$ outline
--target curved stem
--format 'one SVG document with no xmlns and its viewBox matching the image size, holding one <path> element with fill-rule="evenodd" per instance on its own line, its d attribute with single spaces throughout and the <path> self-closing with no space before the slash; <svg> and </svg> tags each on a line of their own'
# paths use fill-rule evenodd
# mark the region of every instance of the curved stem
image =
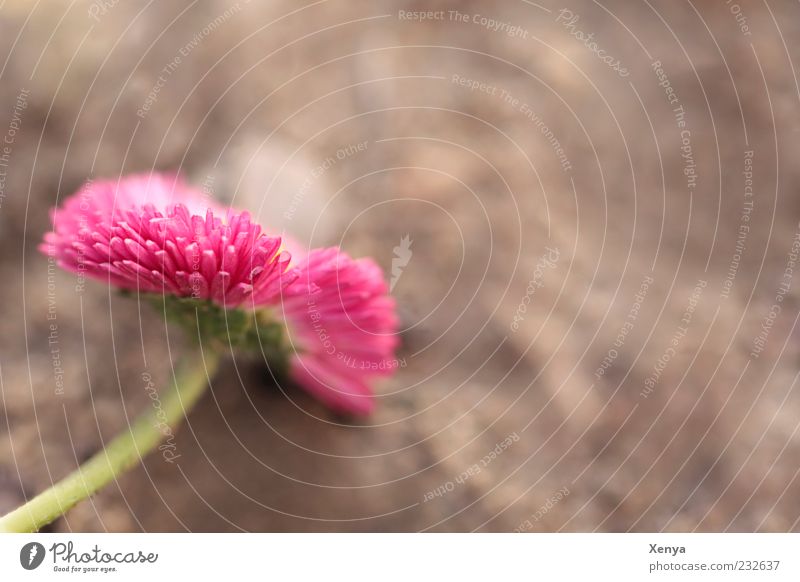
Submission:
<svg viewBox="0 0 800 582">
<path fill-rule="evenodd" d="M 205 352 L 202 357 L 192 357 L 179 367 L 168 389 L 158 394 L 158 400 L 154 400 L 145 412 L 139 415 L 126 431 L 114 438 L 106 447 L 69 475 L 42 493 L 0 519 L 0 532 L 32 532 L 51 522 L 82 500 L 95 493 L 125 471 L 135 466 L 167 436 L 171 434 L 177 424 L 181 422 L 205 390 L 218 365 L 219 357 L 216 353 Z"/>
</svg>

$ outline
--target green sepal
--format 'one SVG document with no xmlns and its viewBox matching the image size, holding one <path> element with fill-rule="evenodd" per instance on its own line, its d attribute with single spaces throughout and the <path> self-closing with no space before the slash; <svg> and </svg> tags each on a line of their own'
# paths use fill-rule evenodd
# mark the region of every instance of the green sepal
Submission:
<svg viewBox="0 0 800 582">
<path fill-rule="evenodd" d="M 143 295 L 159 312 L 164 313 L 168 321 L 182 327 L 190 339 L 214 350 L 239 350 L 261 355 L 266 358 L 270 366 L 277 374 L 286 370 L 292 350 L 287 338 L 284 324 L 275 318 L 269 310 L 246 310 L 235 308 L 226 309 L 208 300 L 168 295 L 147 294 Z"/>
</svg>

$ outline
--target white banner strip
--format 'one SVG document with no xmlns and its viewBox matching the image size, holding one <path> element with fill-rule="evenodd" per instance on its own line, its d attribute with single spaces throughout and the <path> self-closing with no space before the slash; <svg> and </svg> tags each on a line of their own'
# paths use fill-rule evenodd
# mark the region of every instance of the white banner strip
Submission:
<svg viewBox="0 0 800 582">
<path fill-rule="evenodd" d="M 350 582 L 365 581 L 454 580 L 646 580 L 800 580 L 800 535 L 796 534 L 59 534 L 0 534 L 0 581 L 90 579 L 122 581 L 160 580 L 215 579 L 317 580 Z"/>
</svg>

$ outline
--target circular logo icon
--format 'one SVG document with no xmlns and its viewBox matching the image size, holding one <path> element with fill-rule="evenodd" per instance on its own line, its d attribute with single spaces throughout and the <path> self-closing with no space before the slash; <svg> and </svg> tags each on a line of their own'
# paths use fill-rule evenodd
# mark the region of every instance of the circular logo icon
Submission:
<svg viewBox="0 0 800 582">
<path fill-rule="evenodd" d="M 23 568 L 27 570 L 32 570 L 41 565 L 45 557 L 45 549 L 43 545 L 37 542 L 30 542 L 23 546 L 20 552 L 20 562 Z"/>
</svg>

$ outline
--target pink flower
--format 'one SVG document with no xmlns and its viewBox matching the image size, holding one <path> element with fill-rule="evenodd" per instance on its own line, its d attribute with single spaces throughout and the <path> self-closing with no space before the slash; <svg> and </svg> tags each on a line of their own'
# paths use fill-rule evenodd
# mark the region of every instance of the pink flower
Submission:
<svg viewBox="0 0 800 582">
<path fill-rule="evenodd" d="M 281 238 L 266 236 L 246 212 L 229 212 L 225 216 L 217 207 L 208 207 L 201 193 L 189 188 L 177 177 L 153 174 L 148 176 L 133 176 L 114 181 L 90 182 L 64 203 L 63 207 L 52 211 L 53 231 L 46 235 L 40 250 L 56 257 L 59 265 L 67 270 L 108 282 L 120 288 L 212 300 L 221 306 L 260 305 L 274 301 L 285 287 L 297 278 L 299 272 L 289 268 L 290 254 L 281 250 Z"/>
<path fill-rule="evenodd" d="M 266 235 L 247 212 L 225 211 L 205 200 L 203 194 L 186 186 L 178 176 L 151 174 L 87 184 L 52 212 L 53 231 L 46 234 L 40 250 L 56 259 L 63 268 L 125 289 L 211 301 L 224 308 L 247 308 L 261 310 L 258 317 L 235 318 L 240 328 L 233 334 L 224 311 L 203 309 L 204 333 L 248 346 L 254 325 L 270 324 L 280 315 L 287 332 L 272 336 L 274 357 L 288 358 L 291 378 L 332 409 L 355 414 L 369 413 L 374 407 L 372 379 L 392 373 L 400 364 L 394 357 L 398 320 L 380 268 L 370 259 L 355 260 L 335 248 L 313 250 L 305 256 L 292 241 Z M 198 312 L 190 305 L 190 327 L 195 331 Z M 180 303 L 169 309 L 185 309 Z"/>
<path fill-rule="evenodd" d="M 354 260 L 336 248 L 313 250 L 296 265 L 301 275 L 283 299 L 283 311 L 295 353 L 290 360 L 290 374 L 294 380 L 330 408 L 346 413 L 367 414 L 374 409 L 374 397 L 369 383 L 373 377 L 391 374 L 399 364 L 393 357 L 398 343 L 396 334 L 398 322 L 394 299 L 387 295 L 387 287 L 380 269 L 371 259 Z M 293 287 L 299 285 L 316 289 L 311 293 L 293 293 Z"/>
</svg>

